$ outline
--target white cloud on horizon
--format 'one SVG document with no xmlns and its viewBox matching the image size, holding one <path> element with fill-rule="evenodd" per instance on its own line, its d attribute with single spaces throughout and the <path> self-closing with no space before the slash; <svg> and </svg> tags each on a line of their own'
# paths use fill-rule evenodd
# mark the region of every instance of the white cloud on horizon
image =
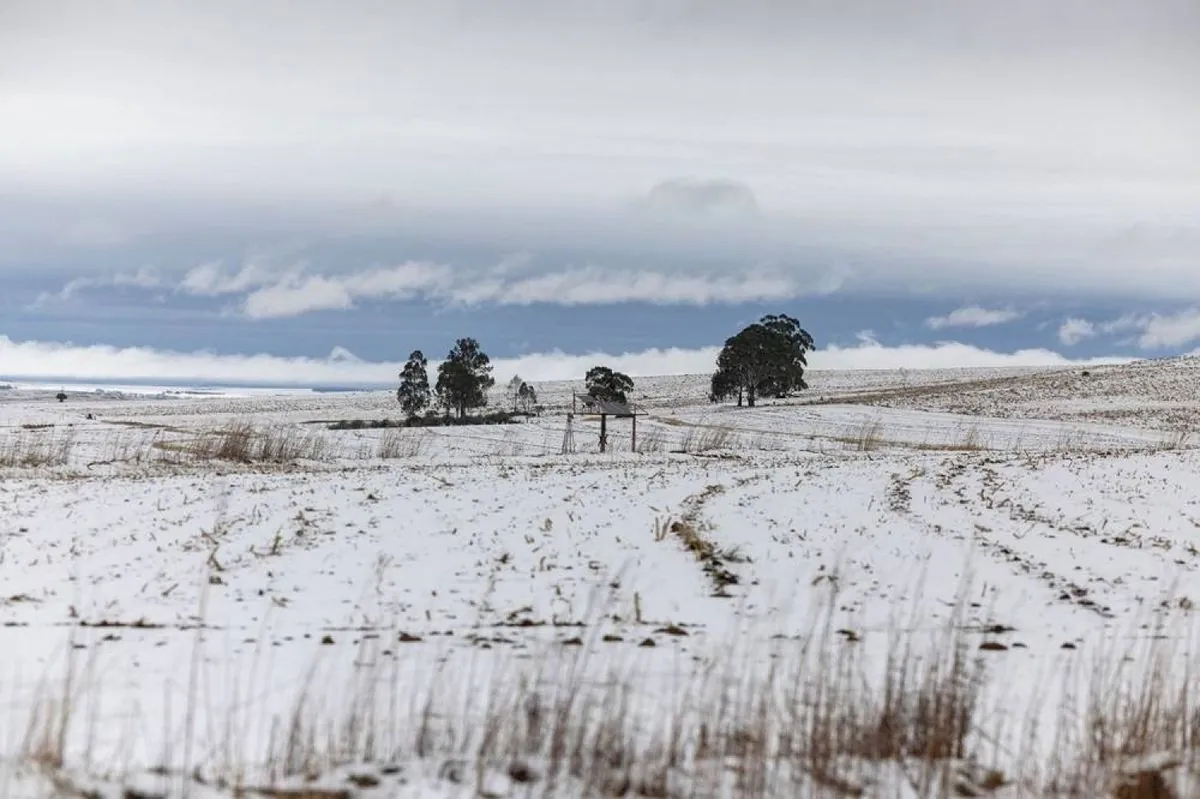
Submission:
<svg viewBox="0 0 1200 799">
<path fill-rule="evenodd" d="M 1016 320 L 1022 317 L 1025 313 L 1012 309 L 989 309 L 974 305 L 958 308 L 944 316 L 929 317 L 925 321 L 925 325 L 934 330 L 938 330 L 950 327 L 959 327 L 978 328 L 1005 324 Z"/>
<path fill-rule="evenodd" d="M 394 384 L 403 362 L 367 362 L 338 346 L 326 358 L 285 357 L 266 354 L 222 355 L 209 352 L 178 352 L 139 347 L 122 348 L 100 345 L 85 346 L 35 341 L 14 341 L 0 334 L 0 360 L 8 377 L 26 379 L 121 380 L 302 384 Z M 810 353 L 811 370 L 921 369 L 1023 366 L 1060 366 L 1119 362 L 1128 358 L 1094 358 L 1074 361 L 1047 349 L 1027 349 L 1005 354 L 951 341 L 928 345 L 885 346 L 864 333 L 856 346 L 833 346 Z M 633 353 L 609 354 L 595 352 L 580 355 L 552 352 L 493 360 L 498 381 L 518 373 L 530 381 L 581 379 L 589 367 L 601 362 L 634 376 L 710 373 L 719 347 L 693 349 L 654 349 Z"/>
</svg>

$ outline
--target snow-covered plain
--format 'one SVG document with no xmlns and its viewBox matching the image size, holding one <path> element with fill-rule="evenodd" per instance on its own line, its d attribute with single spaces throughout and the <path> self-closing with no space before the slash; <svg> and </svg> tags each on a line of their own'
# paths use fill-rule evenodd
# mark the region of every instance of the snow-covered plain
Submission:
<svg viewBox="0 0 1200 799">
<path fill-rule="evenodd" d="M 524 424 L 454 428 L 330 430 L 330 421 L 397 417 L 394 397 L 384 392 L 177 397 L 78 392 L 61 404 L 48 392 L 13 389 L 0 395 L 0 682 L 7 692 L 0 794 L 32 797 L 85 789 L 97 795 L 228 796 L 238 786 L 271 787 L 277 796 L 841 796 L 950 796 L 959 788 L 1017 796 L 1082 790 L 1077 760 L 1096 749 L 1079 735 L 1081 725 L 1123 719 L 1120 686 L 1186 682 L 1193 604 L 1200 599 L 1200 454 L 1170 414 L 1154 426 L 1154 411 L 1181 399 L 1141 395 L 1136 425 L 1053 410 L 1075 372 L 968 370 L 951 373 L 814 373 L 805 396 L 752 409 L 707 404 L 702 376 L 638 380 L 638 452 L 631 452 L 628 420 L 609 420 L 611 452 L 598 453 L 596 419 L 575 417 L 573 452 L 563 454 L 571 384 L 538 386 L 547 411 Z M 982 680 L 960 750 L 940 756 L 911 736 L 893 747 L 861 745 L 891 685 L 915 697 L 948 694 L 968 675 Z M 1177 386 L 1177 363 L 1105 367 L 1103 380 L 1168 381 Z M 260 460 L 226 460 L 212 443 L 239 436 L 276 443 Z M 1186 742 L 1158 738 L 1115 755 L 1185 756 Z M 889 721 L 924 730 L 938 720 L 908 700 Z M 991 397 L 998 383 L 1023 397 L 1024 414 Z M 1189 768 L 1159 768 L 1185 792 Z M 931 759 L 955 773 L 949 782 L 934 781 Z M 841 740 L 822 755 L 814 740 Z M 945 396 L 974 412 L 951 412 Z"/>
</svg>

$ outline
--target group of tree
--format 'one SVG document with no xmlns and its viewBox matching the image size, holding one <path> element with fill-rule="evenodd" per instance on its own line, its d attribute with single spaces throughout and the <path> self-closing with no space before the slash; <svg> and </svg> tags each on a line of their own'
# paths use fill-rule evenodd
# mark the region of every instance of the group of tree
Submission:
<svg viewBox="0 0 1200 799">
<path fill-rule="evenodd" d="M 799 325 L 798 320 L 786 315 L 767 315 L 726 340 L 717 360 L 716 369 L 711 378 L 710 399 L 713 403 L 736 398 L 738 406 L 747 405 L 753 408 L 760 397 L 783 398 L 808 387 L 803 375 L 807 366 L 807 353 L 815 347 L 813 337 Z"/>
<path fill-rule="evenodd" d="M 782 314 L 765 316 L 726 340 L 718 356 L 715 371 L 711 377 L 710 402 L 731 401 L 753 407 L 761 397 L 783 398 L 808 387 L 804 378 L 808 353 L 815 348 L 813 337 L 794 318 Z M 412 352 L 400 375 L 397 399 L 409 419 L 421 415 L 435 403 L 448 414 L 464 419 L 470 411 L 488 406 L 488 392 L 495 386 L 490 359 L 474 338 L 460 338 L 438 367 L 436 383 L 430 387 L 427 359 L 420 350 Z M 594 366 L 585 374 L 586 393 L 598 400 L 627 404 L 635 383 L 629 376 L 605 366 Z M 515 375 L 508 384 L 507 394 L 514 414 L 534 412 L 538 408 L 535 388 Z"/>
<path fill-rule="evenodd" d="M 462 338 L 457 340 L 445 359 L 438 367 L 436 383 L 430 387 L 427 358 L 420 350 L 412 352 L 401 372 L 397 398 L 405 414 L 410 418 L 418 416 L 436 404 L 459 419 L 464 419 L 470 411 L 488 406 L 488 392 L 495 386 L 490 359 L 474 338 Z M 514 413 L 532 413 L 537 407 L 536 389 L 516 375 L 508 385 Z"/>
</svg>

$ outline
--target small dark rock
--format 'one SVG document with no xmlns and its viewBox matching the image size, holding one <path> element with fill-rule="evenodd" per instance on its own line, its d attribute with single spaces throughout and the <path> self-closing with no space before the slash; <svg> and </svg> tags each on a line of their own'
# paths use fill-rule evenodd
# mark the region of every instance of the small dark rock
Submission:
<svg viewBox="0 0 1200 799">
<path fill-rule="evenodd" d="M 330 645 L 334 644 L 334 638 L 330 635 L 326 635 L 322 637 L 320 644 L 325 645 Z"/>
<path fill-rule="evenodd" d="M 526 763 L 518 761 L 510 765 L 508 771 L 509 778 L 514 782 L 520 784 L 529 784 L 537 781 L 538 775 L 535 770 Z"/>
<path fill-rule="evenodd" d="M 647 648 L 656 646 L 656 642 L 651 638 L 646 638 L 637 646 Z"/>
</svg>

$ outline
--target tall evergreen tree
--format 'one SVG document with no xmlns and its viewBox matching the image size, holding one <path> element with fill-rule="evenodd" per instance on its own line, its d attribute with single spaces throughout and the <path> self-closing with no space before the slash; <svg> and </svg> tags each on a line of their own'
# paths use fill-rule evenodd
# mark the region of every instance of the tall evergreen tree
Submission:
<svg viewBox="0 0 1200 799">
<path fill-rule="evenodd" d="M 410 418 L 419 414 L 430 405 L 431 393 L 428 376 L 428 369 L 427 360 L 421 351 L 417 350 L 411 353 L 400 375 L 400 385 L 397 391 L 397 398 L 405 414 Z"/>
<path fill-rule="evenodd" d="M 463 338 L 458 340 L 443 363 L 439 365 L 435 391 L 442 405 L 448 409 L 453 410 L 460 419 L 465 417 L 468 410 L 485 407 L 487 403 L 487 393 L 493 386 L 495 381 L 491 375 L 492 367 L 489 357 L 483 352 L 477 341 L 471 338 Z"/>
</svg>

